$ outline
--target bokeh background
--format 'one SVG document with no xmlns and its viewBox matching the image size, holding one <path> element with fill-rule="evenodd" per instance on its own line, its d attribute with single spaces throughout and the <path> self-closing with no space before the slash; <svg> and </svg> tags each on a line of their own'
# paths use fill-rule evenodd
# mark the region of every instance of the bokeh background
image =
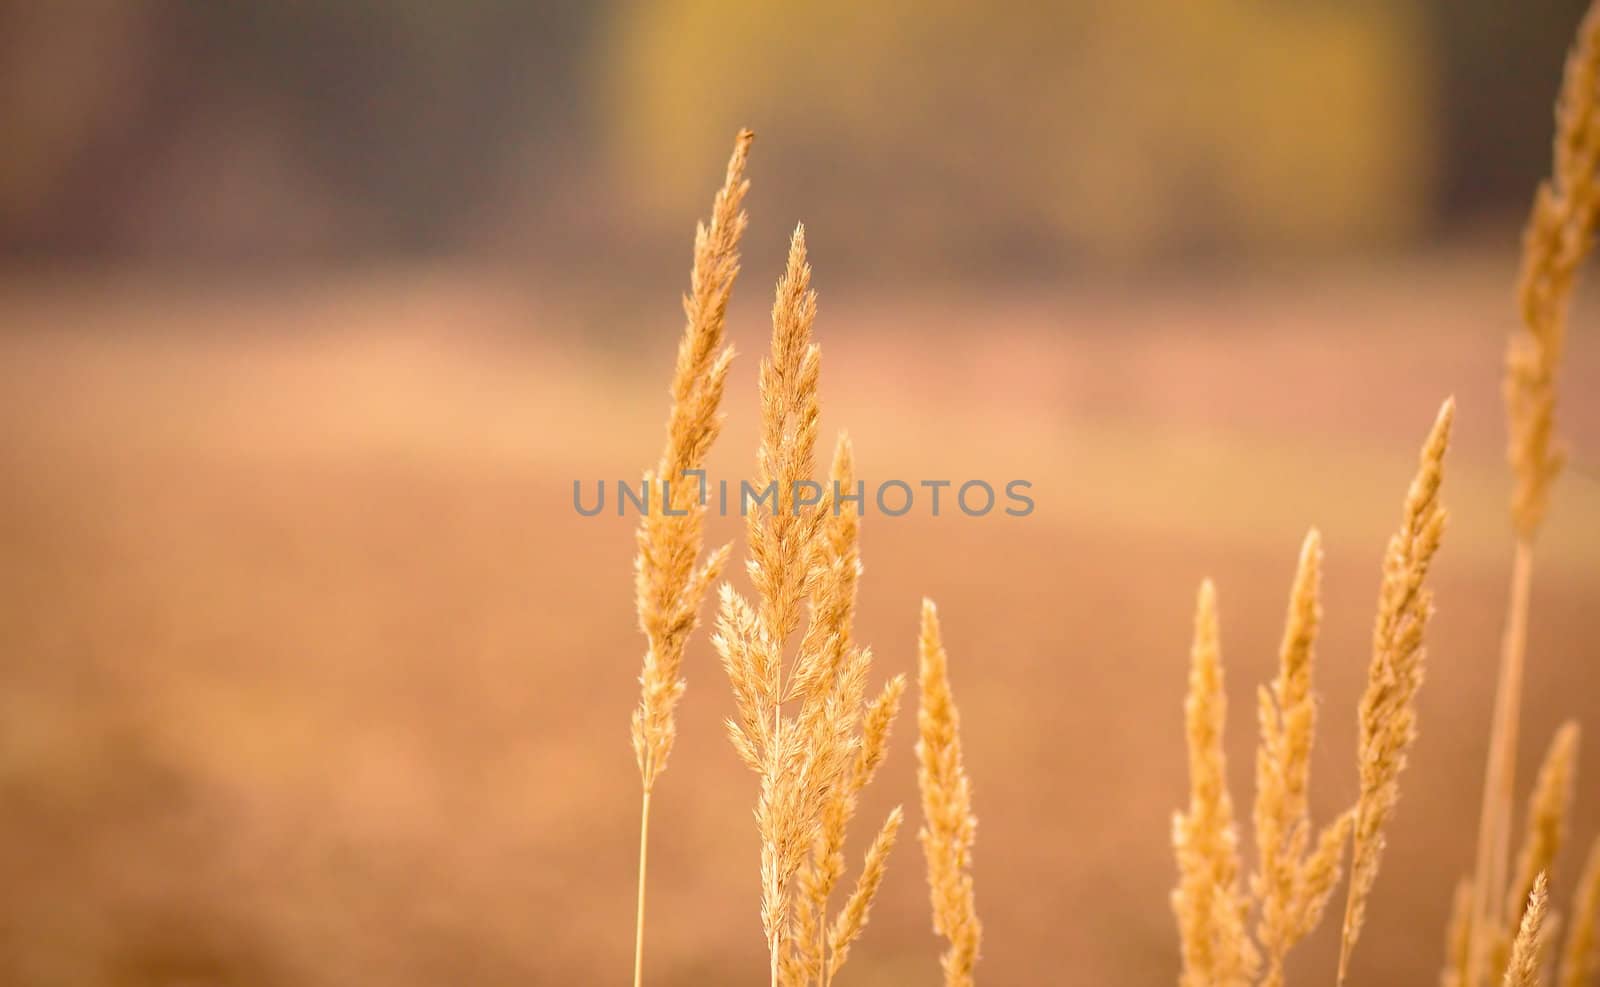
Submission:
<svg viewBox="0 0 1600 987">
<path fill-rule="evenodd" d="M 1498 379 L 1523 213 L 1549 157 L 1550 105 L 1580 0 L 1136 0 L 1003 5 L 746 0 L 202 2 L 198 0 L 2 0 L 0 21 L 0 983 L 134 987 L 626 983 L 632 946 L 638 782 L 626 733 L 641 648 L 631 606 L 631 518 L 577 516 L 572 482 L 632 478 L 656 456 L 694 221 L 706 213 L 737 127 L 755 128 L 749 236 L 729 329 L 739 352 L 715 474 L 745 477 L 753 457 L 755 370 L 788 231 L 806 221 L 822 300 L 825 429 L 850 428 L 865 479 L 1032 480 L 1038 508 L 1029 518 L 868 517 L 860 627 L 883 673 L 912 671 L 919 596 L 942 604 L 981 823 L 976 872 L 988 984 L 1162 984 L 1176 977 L 1169 815 L 1186 798 L 1181 710 L 1194 586 L 1217 578 L 1234 713 L 1228 740 L 1236 800 L 1249 800 L 1255 683 L 1268 679 L 1300 536 L 1317 523 L 1328 547 L 1314 807 L 1323 819 L 1354 797 L 1354 710 L 1365 672 L 1380 556 L 1433 411 L 1447 393 L 1460 402 L 1422 729 L 1356 965 L 1357 983 L 1416 984 L 1434 976 L 1453 880 L 1469 865 L 1510 546 Z M 752 780 L 721 737 L 727 687 L 703 633 L 689 653 L 681 739 L 654 809 L 648 961 L 654 985 L 761 983 Z M 1539 549 L 1521 777 L 1563 717 L 1600 724 L 1593 666 L 1600 627 L 1600 356 L 1593 305 L 1579 298 L 1560 414 L 1574 453 Z M 859 825 L 904 801 L 911 823 L 846 981 L 867 986 L 938 982 L 915 830 L 911 717 L 907 715 Z M 1300 982 L 1330 980 L 1333 921 L 1296 956 Z M 1585 782 L 1576 801 L 1579 838 L 1600 830 L 1600 802 Z"/>
</svg>

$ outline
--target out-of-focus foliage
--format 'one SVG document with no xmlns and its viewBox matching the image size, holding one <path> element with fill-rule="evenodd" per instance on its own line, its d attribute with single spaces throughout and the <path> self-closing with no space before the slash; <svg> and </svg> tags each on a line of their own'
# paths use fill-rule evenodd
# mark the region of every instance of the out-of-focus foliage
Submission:
<svg viewBox="0 0 1600 987">
<path fill-rule="evenodd" d="M 777 0 L 633 0 L 609 24 L 610 114 L 620 158 L 633 167 L 633 186 L 679 213 L 698 189 L 706 148 L 719 148 L 740 123 L 782 135 L 783 148 L 760 163 L 764 180 L 803 189 L 823 166 L 831 188 L 855 186 L 865 197 L 849 196 L 857 223 L 900 227 L 907 236 L 1003 239 L 1017 235 L 1090 253 L 1134 256 L 1219 245 L 1344 244 L 1406 235 L 1424 218 L 1432 136 L 1426 116 L 1429 74 L 1412 7 L 1391 2 L 1126 0 L 1009 6 L 1003 11 L 954 0 L 872 3 L 822 0 L 799 7 Z M 806 147 L 830 148 L 827 164 L 805 153 Z"/>
<path fill-rule="evenodd" d="M 21 252 L 206 255 L 427 249 L 460 241 L 496 203 L 534 199 L 559 175 L 584 125 L 588 102 L 573 84 L 587 49 L 581 38 L 594 14 L 583 5 L 517 0 L 319 0 L 315 2 L 118 0 L 0 0 L 0 249 Z"/>
<path fill-rule="evenodd" d="M 1434 125 L 1440 130 L 1444 152 L 1434 198 L 1441 215 L 1457 221 L 1502 203 L 1515 215 L 1527 207 L 1530 185 L 1549 170 L 1552 121 L 1549 105 L 1559 85 L 1563 56 L 1589 0 L 1531 0 L 1511 4 L 1500 0 L 1435 0 L 1427 4 L 1429 47 L 1438 52 L 1436 86 L 1441 95 Z"/>
<path fill-rule="evenodd" d="M 73 0 L 0 0 L 0 266 L 27 259 L 294 264 L 400 252 L 508 248 L 575 271 L 628 264 L 617 252 L 677 243 L 741 124 L 759 130 L 752 208 L 777 220 L 809 219 L 819 258 L 868 260 L 916 270 L 1055 269 L 1077 257 L 1162 259 L 1328 246 L 1356 250 L 1520 215 L 1548 160 L 1549 109 L 1565 46 L 1586 0 L 1080 0 L 987 6 L 954 0 L 782 3 L 772 0 Z"/>
</svg>

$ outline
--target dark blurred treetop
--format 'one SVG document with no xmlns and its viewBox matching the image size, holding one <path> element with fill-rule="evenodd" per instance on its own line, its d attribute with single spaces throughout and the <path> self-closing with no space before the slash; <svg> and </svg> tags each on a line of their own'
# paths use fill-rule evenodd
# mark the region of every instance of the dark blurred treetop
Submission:
<svg viewBox="0 0 1600 987">
<path fill-rule="evenodd" d="M 333 251 L 429 248 L 455 240 L 515 171 L 533 175 L 553 170 L 581 134 L 584 33 L 594 21 L 586 4 L 505 0 L 80 0 L 58 4 L 0 0 L 0 107 L 6 108 L 8 158 L 0 175 L 0 246 L 12 250 L 99 254 L 212 246 L 249 251 L 254 241 L 267 252 L 302 246 Z"/>
<path fill-rule="evenodd" d="M 0 255 L 26 259 L 228 256 L 285 259 L 449 249 L 507 228 L 545 249 L 622 225 L 644 237 L 696 215 L 733 129 L 747 123 L 763 134 L 762 193 L 817 222 L 866 231 L 869 250 L 960 259 L 1247 250 L 1392 243 L 1523 207 L 1548 160 L 1549 104 L 1582 0 L 1298 0 L 1288 4 L 1248 0 L 1097 0 L 996 9 L 954 0 L 818 0 L 802 7 L 774 0 L 275 0 L 0 0 L 0 110 L 7 150 L 0 162 Z"/>
</svg>

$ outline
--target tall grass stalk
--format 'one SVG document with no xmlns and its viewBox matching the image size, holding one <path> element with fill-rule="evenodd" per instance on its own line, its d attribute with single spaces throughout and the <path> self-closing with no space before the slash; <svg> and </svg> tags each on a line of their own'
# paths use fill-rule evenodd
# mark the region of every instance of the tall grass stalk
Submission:
<svg viewBox="0 0 1600 987">
<path fill-rule="evenodd" d="M 977 823 L 971 804 L 971 785 L 963 761 L 959 714 L 950 685 L 948 663 L 935 604 L 923 599 L 919 643 L 918 781 L 925 821 L 919 837 L 924 850 L 934 929 L 949 944 L 941 959 L 945 987 L 972 987 L 982 939 L 982 927 L 976 911 L 971 866 Z"/>
<path fill-rule="evenodd" d="M 761 920 L 769 951 L 770 983 L 775 987 L 827 987 L 867 923 L 902 817 L 893 809 L 869 847 L 856 886 L 831 924 L 827 920 L 830 895 L 843 873 L 843 841 L 860 793 L 883 760 L 905 679 L 893 677 L 876 699 L 865 698 L 872 653 L 854 642 L 852 632 L 860 567 L 858 547 L 859 503 L 847 510 L 844 499 L 800 497 L 813 478 L 819 414 L 820 350 L 811 338 L 817 309 L 802 227 L 796 229 L 773 307 L 771 349 L 760 370 L 761 435 L 756 472 L 759 487 L 776 495 L 754 505 L 747 515 L 748 575 L 757 595 L 750 603 L 729 585 L 722 587 L 716 644 L 736 702 L 727 730 L 736 752 L 761 781 L 755 814 L 761 841 Z M 840 436 L 829 475 L 834 490 L 849 490 L 854 479 L 851 443 Z M 792 656 L 788 655 L 804 609 L 810 616 Z"/>
<path fill-rule="evenodd" d="M 722 188 L 715 196 L 710 223 L 697 228 L 690 290 L 683 302 L 687 322 L 677 351 L 665 445 L 655 469 L 645 474 L 646 498 L 655 495 L 636 532 L 635 590 L 638 621 L 648 643 L 640 676 L 641 698 L 632 720 L 632 739 L 642 783 L 634 973 L 634 987 L 642 986 L 649 826 L 652 790 L 668 759 L 676 736 L 675 711 L 685 687 L 679 672 L 688 638 L 698 624 L 701 605 L 710 583 L 719 576 L 729 551 L 722 547 L 701 561 L 705 507 L 699 503 L 697 487 L 685 479 L 686 471 L 701 469 L 721 426 L 720 404 L 733 350 L 724 345 L 726 310 L 739 267 L 738 244 L 748 222 L 741 203 L 749 186 L 743 175 L 753 134 L 743 130 L 737 137 Z"/>
<path fill-rule="evenodd" d="M 1465 987 L 1486 987 L 1491 948 L 1503 921 L 1498 913 L 1507 882 L 1521 701 L 1526 663 L 1535 542 L 1546 512 L 1551 487 L 1565 460 L 1554 434 L 1556 375 L 1561 361 L 1568 310 L 1577 272 L 1591 246 L 1600 206 L 1600 58 L 1600 2 L 1587 11 L 1566 62 L 1558 105 L 1551 178 L 1539 186 L 1525 232 L 1518 295 L 1521 325 L 1508 343 L 1504 388 L 1509 431 L 1508 456 L 1515 478 L 1510 511 L 1516 540 L 1482 800 L 1473 880 L 1474 900 Z"/>
</svg>

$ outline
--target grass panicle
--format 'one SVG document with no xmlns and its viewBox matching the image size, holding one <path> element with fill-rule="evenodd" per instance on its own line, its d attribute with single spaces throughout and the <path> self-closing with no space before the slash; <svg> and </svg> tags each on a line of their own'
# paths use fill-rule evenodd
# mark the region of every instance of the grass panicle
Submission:
<svg viewBox="0 0 1600 987">
<path fill-rule="evenodd" d="M 1538 188 L 1525 230 L 1517 295 L 1520 324 L 1508 342 L 1503 387 L 1508 426 L 1508 457 L 1514 478 L 1510 511 L 1516 543 L 1492 719 L 1474 866 L 1473 946 L 1466 987 L 1485 987 L 1492 979 L 1483 964 L 1500 917 L 1502 889 L 1507 887 L 1521 700 L 1525 671 L 1534 543 L 1546 515 L 1551 487 L 1563 467 L 1564 455 L 1555 436 L 1556 380 L 1564 348 L 1567 317 L 1578 271 L 1591 248 L 1600 211 L 1600 71 L 1600 2 L 1586 12 L 1566 62 L 1558 101 L 1551 177 Z"/>
<path fill-rule="evenodd" d="M 890 811 L 861 855 L 860 871 L 836 911 L 830 910 L 847 874 L 847 836 L 865 789 L 883 764 L 907 683 L 897 674 L 869 695 L 873 653 L 855 639 L 862 493 L 848 436 L 838 436 L 825 487 L 816 481 L 821 353 L 813 338 L 817 309 L 803 227 L 796 227 L 774 298 L 770 350 L 759 369 L 760 420 L 755 502 L 745 503 L 749 596 L 722 585 L 713 640 L 735 700 L 726 728 L 737 755 L 759 778 L 755 815 L 760 844 L 760 913 L 773 987 L 830 987 L 866 928 L 904 819 L 901 807 Z M 1253 828 L 1256 863 L 1246 882 L 1224 748 L 1227 703 L 1215 587 L 1206 579 L 1198 591 L 1184 711 L 1189 803 L 1172 818 L 1178 880 L 1170 898 L 1179 933 L 1181 987 L 1285 987 L 1287 957 L 1321 922 L 1340 879 L 1346 843 L 1351 854 L 1335 984 L 1347 982 L 1417 727 L 1417 699 L 1426 665 L 1425 631 L 1434 609 L 1428 579 L 1447 522 L 1440 496 L 1456 406 L 1445 400 L 1422 447 L 1397 530 L 1385 548 L 1366 685 L 1357 709 L 1357 795 L 1355 805 L 1318 828 L 1311 814 L 1310 773 L 1318 716 L 1313 684 L 1321 610 L 1321 537 L 1313 528 L 1301 544 L 1273 681 L 1258 688 Z M 1600 0 L 1595 0 L 1565 66 L 1551 176 L 1538 190 L 1525 234 L 1518 293 L 1521 324 L 1508 345 L 1504 383 L 1516 543 L 1473 874 L 1455 888 L 1441 987 L 1587 986 L 1600 968 L 1600 839 L 1593 844 L 1575 893 L 1563 949 L 1552 948 L 1562 921 L 1549 910 L 1549 874 L 1565 841 L 1576 780 L 1579 729 L 1571 722 L 1556 732 L 1529 797 L 1524 839 L 1513 863 L 1509 832 L 1534 546 L 1564 459 L 1555 435 L 1556 381 L 1575 280 L 1600 218 Z M 701 469 L 721 426 L 720 406 L 732 357 L 724 325 L 737 270 L 750 133 L 740 133 L 709 222 L 698 228 L 665 446 L 645 483 L 661 497 L 645 510 L 637 533 L 636 604 L 647 646 L 632 734 L 642 785 L 635 987 L 641 985 L 650 794 L 672 750 L 684 652 L 709 586 L 721 576 L 728 549 L 703 553 L 705 509 L 687 476 Z M 982 940 L 971 872 L 976 823 L 937 609 L 924 598 L 919 637 L 918 778 L 933 929 L 947 943 L 940 962 L 946 987 L 972 986 Z"/>
<path fill-rule="evenodd" d="M 1303 541 L 1280 651 L 1278 675 L 1270 688 L 1263 686 L 1258 691 L 1259 744 L 1256 765 L 1256 797 L 1252 816 L 1259 863 L 1251 886 L 1259 911 L 1257 938 L 1263 958 L 1262 987 L 1283 987 L 1284 961 L 1290 948 L 1318 925 L 1340 875 L 1340 863 L 1352 819 L 1346 812 L 1323 829 L 1313 843 L 1308 798 L 1311 756 L 1316 729 L 1316 704 L 1312 689 L 1315 641 L 1321 618 L 1320 590 L 1321 540 L 1314 528 Z"/>
<path fill-rule="evenodd" d="M 1505 987 L 1538 987 L 1541 983 L 1544 954 L 1545 924 L 1548 896 L 1547 877 L 1541 872 L 1537 877 L 1518 924 L 1518 930 L 1511 947 L 1510 958 L 1503 980 Z"/>
<path fill-rule="evenodd" d="M 1506 923 L 1508 930 L 1517 929 L 1538 876 L 1552 870 L 1566 835 L 1576 778 L 1578 746 L 1580 734 L 1578 723 L 1569 721 L 1560 728 L 1553 738 L 1540 769 L 1527 809 L 1526 831 L 1506 900 Z"/>
<path fill-rule="evenodd" d="M 923 599 L 919 643 L 918 780 L 924 820 L 920 836 L 926 862 L 934 930 L 948 942 L 941 961 L 946 987 L 972 987 L 983 931 L 976 911 L 971 867 L 977 822 L 972 810 L 971 785 L 963 763 L 959 713 L 951 689 L 947 654 L 944 647 L 936 608 L 931 600 Z"/>
<path fill-rule="evenodd" d="M 1223 737 L 1227 715 L 1214 585 L 1207 579 L 1198 592 L 1185 714 L 1190 784 L 1189 808 L 1173 817 L 1173 841 L 1180 879 L 1171 901 L 1178 923 L 1182 964 L 1180 983 L 1186 987 L 1238 987 L 1252 982 L 1257 958 L 1245 928 L 1249 901 L 1241 889 L 1238 841 L 1232 802 L 1228 792 Z"/>
<path fill-rule="evenodd" d="M 1384 844 L 1384 831 L 1399 798 L 1399 779 L 1417 732 L 1415 702 L 1424 674 L 1424 631 L 1432 610 L 1432 598 L 1425 581 L 1444 531 L 1446 512 L 1438 500 L 1443 477 L 1443 461 L 1449 442 L 1454 413 L 1454 400 L 1445 400 L 1420 454 L 1418 471 L 1407 493 L 1400 530 L 1392 537 L 1385 553 L 1368 680 L 1358 711 L 1358 757 L 1359 793 L 1355 814 L 1350 882 L 1342 928 L 1337 981 L 1342 984 L 1348 975 L 1350 958 L 1361 931 L 1366 904 L 1375 881 Z"/>
<path fill-rule="evenodd" d="M 885 874 L 888 856 L 896 841 L 903 819 L 902 809 L 898 805 L 891 812 L 868 848 L 856 885 L 837 915 L 828 934 L 828 953 L 823 964 L 824 970 L 822 981 L 824 985 L 830 983 L 835 972 L 843 965 L 851 945 L 860 935 L 867 923 L 871 907 Z"/>
<path fill-rule="evenodd" d="M 1523 841 L 1516 860 L 1516 869 L 1503 897 L 1503 911 L 1493 923 L 1480 923 L 1475 943 L 1469 929 L 1469 970 L 1474 964 L 1488 984 L 1499 982 L 1506 972 L 1514 939 L 1537 878 L 1552 869 L 1565 837 L 1575 781 L 1579 731 L 1576 723 L 1569 722 L 1557 731 L 1548 749 L 1529 800 Z M 1550 937 L 1555 915 L 1546 918 L 1546 942 Z"/>
<path fill-rule="evenodd" d="M 813 482 L 819 415 L 820 350 L 812 340 L 817 308 L 803 230 L 800 226 L 791 239 L 785 273 L 779 281 L 772 313 L 771 351 L 760 367 L 760 441 L 756 471 L 757 483 L 764 496 L 771 489 L 772 504 L 759 506 L 747 514 L 748 559 L 746 568 L 757 595 L 763 625 L 781 650 L 797 628 L 809 590 L 812 537 L 823 514 L 796 502 L 802 484 Z M 794 699 L 793 684 L 805 684 L 809 677 L 797 674 L 789 692 L 780 692 L 781 700 Z"/>
<path fill-rule="evenodd" d="M 1563 467 L 1563 456 L 1553 432 L 1557 396 L 1555 380 L 1563 352 L 1567 316 L 1577 272 L 1590 249 L 1600 211 L 1600 89 L 1600 5 L 1594 5 L 1584 17 L 1567 60 L 1558 103 L 1552 174 L 1538 189 L 1524 235 L 1521 271 L 1517 295 L 1522 324 L 1508 344 L 1504 389 L 1510 436 L 1508 455 L 1516 478 L 1511 507 L 1518 538 L 1532 542 L 1547 510 L 1550 485 Z"/>
<path fill-rule="evenodd" d="M 631 735 L 642 785 L 634 984 L 642 984 L 650 800 L 656 781 L 667 764 L 676 735 L 675 712 L 685 688 L 680 669 L 688 638 L 699 622 L 701 606 L 710 584 L 719 577 L 729 552 L 724 546 L 701 560 L 705 509 L 686 473 L 701 469 L 722 425 L 721 402 L 733 352 L 725 343 L 726 311 L 739 268 L 739 242 L 748 222 L 742 204 L 749 185 L 744 175 L 753 134 L 746 129 L 738 134 L 721 189 L 714 198 L 710 223 L 697 226 L 690 289 L 683 301 L 686 320 L 670 388 L 671 402 L 664 448 L 654 470 L 645 474 L 646 497 L 657 497 L 641 518 L 636 536 L 635 589 L 637 618 L 647 643 L 640 680 L 641 698 L 632 718 Z"/>
<path fill-rule="evenodd" d="M 1558 983 L 1560 987 L 1583 987 L 1592 983 L 1596 972 L 1600 970 L 1600 948 L 1597 944 L 1597 937 L 1600 933 L 1600 838 L 1596 838 L 1591 844 L 1569 913 L 1566 939 L 1561 952 Z"/>
<path fill-rule="evenodd" d="M 727 728 L 737 753 L 761 780 L 755 815 L 761 840 L 761 913 L 773 987 L 827 987 L 865 926 L 900 824 L 900 810 L 892 811 L 868 851 L 855 888 L 830 928 L 827 911 L 831 894 L 844 874 L 844 837 L 861 792 L 885 758 L 890 729 L 905 687 L 904 677 L 892 678 L 876 698 L 865 698 L 872 654 L 852 640 L 856 592 L 859 575 L 859 511 L 829 497 L 802 496 L 813 487 L 819 412 L 820 351 L 811 338 L 817 310 L 802 228 L 796 229 L 773 307 L 771 350 L 759 369 L 761 424 L 757 466 L 760 499 L 747 514 L 748 574 L 755 591 L 754 604 L 724 585 L 715 643 L 729 678 L 736 708 Z M 848 487 L 855 477 L 850 442 L 840 436 L 829 477 L 839 488 Z M 804 610 L 809 610 L 809 623 L 789 656 Z"/>
<path fill-rule="evenodd" d="M 697 229 L 690 291 L 684 298 L 686 321 L 673 376 L 666 442 L 657 466 L 648 477 L 651 491 L 671 491 L 642 516 L 636 537 L 635 585 L 638 620 L 648 643 L 641 675 L 641 701 L 632 723 L 633 745 L 646 793 L 665 768 L 675 735 L 674 711 L 685 687 L 679 672 L 687 639 L 698 622 L 701 603 L 709 586 L 719 575 L 728 553 L 725 547 L 701 562 L 705 508 L 699 501 L 697 486 L 683 477 L 686 471 L 703 469 L 705 458 L 721 427 L 720 405 L 733 350 L 724 344 L 727 306 L 739 267 L 738 244 L 748 222 L 741 205 L 749 186 L 744 174 L 753 134 L 741 131 L 729 162 L 724 185 L 714 199 L 711 222 Z"/>
</svg>

